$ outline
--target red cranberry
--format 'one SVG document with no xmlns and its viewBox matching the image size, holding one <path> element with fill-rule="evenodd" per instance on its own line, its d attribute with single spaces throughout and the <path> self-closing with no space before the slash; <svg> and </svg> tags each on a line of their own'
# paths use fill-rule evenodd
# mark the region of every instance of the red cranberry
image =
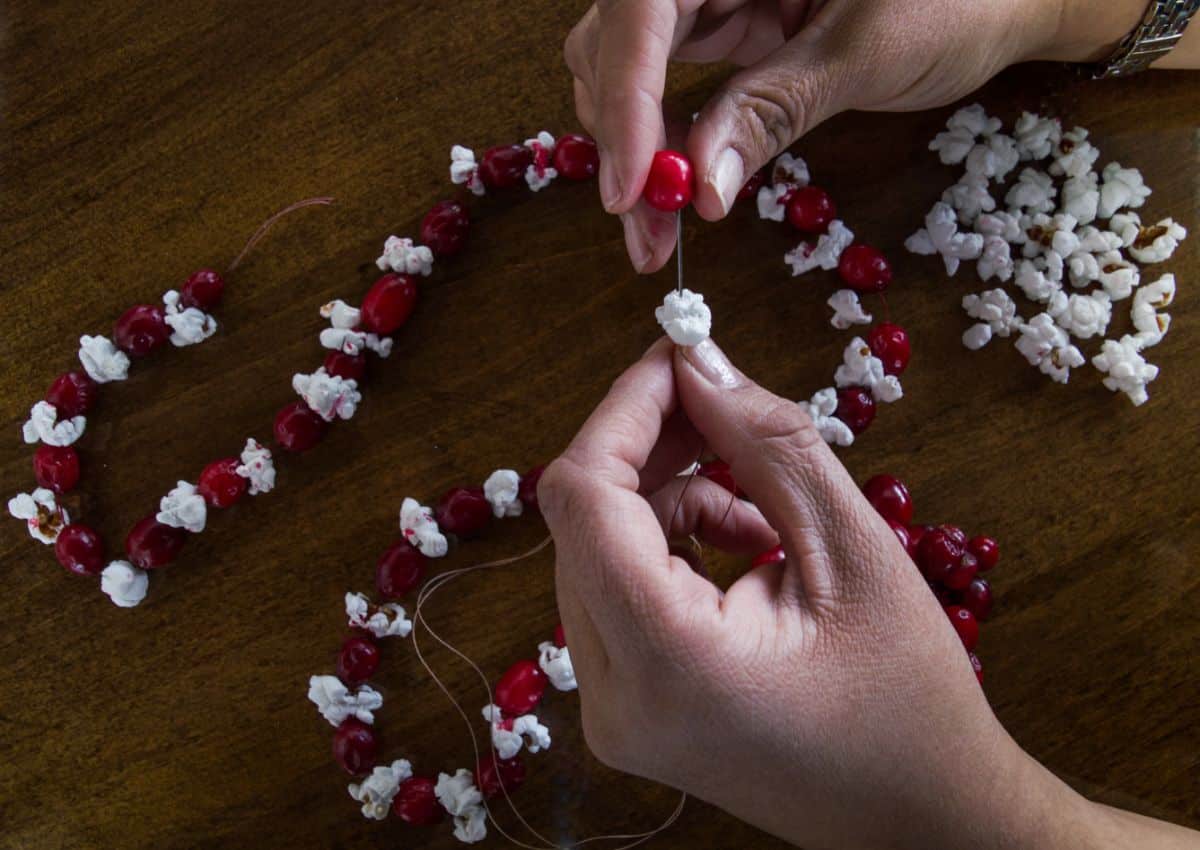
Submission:
<svg viewBox="0 0 1200 850">
<path fill-rule="evenodd" d="M 98 397 L 99 387 L 84 371 L 70 371 L 59 376 L 51 385 L 45 396 L 45 401 L 55 406 L 59 419 L 69 419 L 86 413 L 93 405 Z"/>
<path fill-rule="evenodd" d="M 740 493 L 728 463 L 718 459 L 701 464 L 697 470 L 696 474 L 714 482 L 735 495 Z"/>
<path fill-rule="evenodd" d="M 352 775 L 361 775 L 370 772 L 374 765 L 379 747 L 378 737 L 373 727 L 353 717 L 349 717 L 337 727 L 333 741 L 333 756 L 346 772 Z"/>
<path fill-rule="evenodd" d="M 565 134 L 557 140 L 553 161 L 554 168 L 560 175 L 572 180 L 585 180 L 596 176 L 599 166 L 599 157 L 596 143 L 589 137 L 579 134 Z"/>
<path fill-rule="evenodd" d="M 782 546 L 777 546 L 771 549 L 763 551 L 754 557 L 751 562 L 751 569 L 765 565 L 775 563 L 783 563 L 786 559 L 786 555 Z"/>
<path fill-rule="evenodd" d="M 347 638 L 343 643 L 336 659 L 336 674 L 347 686 L 355 686 L 368 680 L 378 668 L 380 657 L 379 649 L 373 641 L 361 636 L 353 636 Z"/>
<path fill-rule="evenodd" d="M 983 668 L 980 659 L 972 652 L 968 652 L 970 662 L 978 682 L 981 684 L 983 683 Z"/>
<path fill-rule="evenodd" d="M 545 469 L 545 465 L 533 467 L 519 479 L 518 496 L 526 508 L 536 511 L 540 510 L 537 492 L 538 483 Z"/>
<path fill-rule="evenodd" d="M 693 168 L 691 162 L 684 154 L 671 150 L 660 150 L 655 153 L 643 191 L 643 197 L 651 207 L 666 212 L 674 212 L 688 205 L 693 197 Z"/>
<path fill-rule="evenodd" d="M 89 527 L 75 522 L 62 528 L 55 543 L 55 554 L 60 563 L 70 572 L 80 575 L 96 575 L 103 569 L 105 557 L 104 544 L 99 534 Z"/>
<path fill-rule="evenodd" d="M 410 276 L 393 273 L 389 273 L 380 277 L 372 286 L 364 298 L 361 309 L 361 321 L 366 330 L 384 336 L 392 333 L 405 323 L 414 309 L 418 292 L 415 279 Z"/>
<path fill-rule="evenodd" d="M 405 823 L 418 826 L 431 825 L 442 822 L 445 812 L 436 797 L 435 790 L 436 783 L 432 778 L 413 776 L 400 783 L 392 804 L 392 812 Z"/>
<path fill-rule="evenodd" d="M 863 433 L 869 426 L 875 417 L 875 402 L 869 390 L 860 386 L 838 388 L 838 405 L 834 415 L 843 421 L 855 435 Z"/>
<path fill-rule="evenodd" d="M 326 356 L 323 365 L 327 374 L 358 382 L 362 380 L 366 367 L 366 358 L 363 354 L 352 355 L 339 351 L 330 351 Z"/>
<path fill-rule="evenodd" d="M 836 206 L 830 195 L 823 189 L 811 185 L 796 189 L 790 194 L 786 211 L 788 219 L 795 228 L 803 232 L 815 234 L 824 233 L 830 224 L 837 216 Z"/>
<path fill-rule="evenodd" d="M 434 511 L 436 520 L 441 530 L 450 532 L 461 537 L 470 537 L 476 535 L 486 528 L 493 516 L 491 505 L 486 498 L 482 487 L 455 487 L 446 492 L 436 505 Z"/>
<path fill-rule="evenodd" d="M 891 529 L 907 553 L 911 556 L 912 552 L 912 547 L 910 534 L 907 526 L 892 519 L 885 517 L 885 521 Z"/>
<path fill-rule="evenodd" d="M 950 572 L 956 568 L 963 555 L 963 549 L 942 527 L 929 529 L 921 538 L 917 550 L 917 560 L 925 577 L 931 580 L 941 582 Z"/>
<path fill-rule="evenodd" d="M 479 164 L 478 173 L 485 186 L 492 189 L 510 188 L 523 183 L 526 170 L 533 162 L 533 152 L 522 145 L 515 145 L 493 147 L 485 151 Z"/>
<path fill-rule="evenodd" d="M 525 780 L 526 770 L 519 754 L 509 759 L 500 759 L 494 752 L 483 758 L 475 773 L 475 785 L 486 799 L 491 799 L 505 792 L 511 794 L 516 791 Z"/>
<path fill-rule="evenodd" d="M 240 462 L 238 458 L 230 457 L 209 463 L 201 473 L 197 486 L 197 491 L 211 507 L 226 508 L 237 502 L 248 490 L 248 480 L 236 472 Z"/>
<path fill-rule="evenodd" d="M 743 185 L 736 196 L 736 200 L 744 200 L 756 197 L 759 191 L 765 183 L 765 175 L 763 169 L 752 175 Z"/>
<path fill-rule="evenodd" d="M 954 605 L 945 609 L 947 615 L 964 646 L 969 652 L 974 650 L 978 642 L 979 636 L 979 627 L 975 616 L 965 607 Z"/>
<path fill-rule="evenodd" d="M 376 569 L 376 586 L 381 595 L 390 599 L 400 598 L 416 587 L 422 580 L 427 564 L 427 557 L 406 541 L 401 539 L 391 545 L 378 559 Z"/>
<path fill-rule="evenodd" d="M 869 334 L 868 343 L 874 356 L 882 361 L 884 373 L 888 375 L 901 375 L 905 370 L 911 357 L 911 345 L 906 331 L 898 325 L 884 322 L 873 327 Z"/>
<path fill-rule="evenodd" d="M 953 525 L 945 524 L 940 527 L 961 547 L 965 549 L 968 541 L 965 532 L 960 528 Z"/>
<path fill-rule="evenodd" d="M 187 532 L 183 529 L 166 525 L 157 521 L 153 513 L 140 521 L 132 528 L 125 540 L 125 548 L 129 561 L 136 566 L 147 570 L 160 567 L 171 562 L 177 557 L 187 538 Z"/>
<path fill-rule="evenodd" d="M 892 270 L 885 256 L 876 248 L 863 244 L 853 244 L 844 250 L 840 259 L 838 269 L 841 277 L 849 287 L 861 292 L 880 292 L 887 289 L 892 279 Z"/>
<path fill-rule="evenodd" d="M 506 671 L 497 683 L 494 690 L 494 701 L 504 714 L 514 717 L 530 713 L 538 704 L 546 687 L 547 678 L 536 662 L 531 660 L 523 660 L 515 663 Z"/>
<path fill-rule="evenodd" d="M 114 343 L 123 351 L 133 357 L 144 357 L 163 345 L 168 341 L 171 332 L 165 321 L 165 313 L 161 307 L 152 305 L 136 305 L 127 310 L 116 322 L 114 328 Z"/>
<path fill-rule="evenodd" d="M 274 435 L 277 443 L 286 450 L 296 452 L 303 452 L 315 446 L 323 436 L 329 424 L 316 413 L 301 399 L 285 406 L 277 413 L 274 423 Z"/>
<path fill-rule="evenodd" d="M 925 534 L 932 528 L 926 525 L 909 525 L 909 531 L 912 548 L 912 552 L 915 558 L 921 540 Z"/>
<path fill-rule="evenodd" d="M 181 290 L 181 302 L 186 307 L 195 307 L 206 312 L 213 310 L 219 303 L 222 297 L 225 284 L 220 274 L 212 269 L 200 269 L 192 274 L 184 283 Z"/>
<path fill-rule="evenodd" d="M 957 591 L 965 590 L 975 577 L 978 567 L 975 557 L 968 552 L 964 552 L 960 559 L 945 575 L 941 580 L 947 587 Z"/>
<path fill-rule="evenodd" d="M 969 610 L 981 622 L 987 620 L 990 615 L 993 604 L 993 598 L 990 585 L 984 578 L 977 577 L 972 580 L 964 591 L 962 605 Z"/>
<path fill-rule="evenodd" d="M 78 455 L 72 446 L 53 446 L 42 444 L 36 449 L 33 459 L 33 466 L 35 478 L 39 486 L 47 488 L 59 494 L 65 493 L 75 488 L 80 478 L 80 463 Z"/>
<path fill-rule="evenodd" d="M 960 594 L 935 581 L 927 581 L 930 590 L 943 608 L 947 608 L 960 603 Z"/>
<path fill-rule="evenodd" d="M 555 646 L 562 648 L 566 646 L 565 632 L 562 624 L 560 623 L 555 627 L 553 639 Z"/>
<path fill-rule="evenodd" d="M 456 201 L 446 200 L 437 203 L 431 208 L 422 221 L 420 229 L 420 242 L 427 246 L 436 257 L 447 257 L 459 254 L 464 249 L 468 234 L 470 221 L 467 208 Z"/>
<path fill-rule="evenodd" d="M 905 525 L 911 523 L 914 510 L 913 502 L 909 491 L 905 484 L 896 477 L 885 474 L 877 474 L 867 481 L 863 488 L 863 493 L 867 499 L 883 517 Z"/>
<path fill-rule="evenodd" d="M 967 544 L 967 548 L 978 560 L 980 572 L 992 569 L 998 562 L 1000 554 L 997 541 L 990 537 L 980 535 L 970 539 Z"/>
</svg>

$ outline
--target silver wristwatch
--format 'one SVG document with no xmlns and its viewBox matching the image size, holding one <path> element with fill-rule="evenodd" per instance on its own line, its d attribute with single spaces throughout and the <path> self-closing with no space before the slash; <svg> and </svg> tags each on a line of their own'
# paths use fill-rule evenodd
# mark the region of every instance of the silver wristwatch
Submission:
<svg viewBox="0 0 1200 850">
<path fill-rule="evenodd" d="M 1150 64 L 1170 52 L 1180 39 L 1191 18 L 1200 8 L 1200 0 L 1152 0 L 1141 22 L 1120 44 L 1112 57 L 1092 67 L 1092 76 L 1096 79 L 1128 76 L 1146 70 Z"/>
</svg>

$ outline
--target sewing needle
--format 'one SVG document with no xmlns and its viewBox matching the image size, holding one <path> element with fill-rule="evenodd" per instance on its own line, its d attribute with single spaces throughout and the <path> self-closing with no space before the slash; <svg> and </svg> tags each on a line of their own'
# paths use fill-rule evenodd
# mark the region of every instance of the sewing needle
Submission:
<svg viewBox="0 0 1200 850">
<path fill-rule="evenodd" d="M 682 240 L 682 210 L 676 211 L 676 247 L 677 269 L 677 294 L 682 296 L 683 288 L 683 273 Z"/>
</svg>

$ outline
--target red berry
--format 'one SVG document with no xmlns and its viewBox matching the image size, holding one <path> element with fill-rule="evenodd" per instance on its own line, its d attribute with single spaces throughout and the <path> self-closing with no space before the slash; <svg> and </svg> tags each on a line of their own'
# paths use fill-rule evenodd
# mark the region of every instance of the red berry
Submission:
<svg viewBox="0 0 1200 850">
<path fill-rule="evenodd" d="M 369 639 L 361 636 L 353 636 L 347 638 L 343 643 L 336 659 L 336 674 L 347 686 L 355 686 L 368 680 L 378 668 L 380 653 L 376 644 Z"/>
<path fill-rule="evenodd" d="M 981 684 L 983 683 L 983 668 L 979 658 L 972 652 L 968 652 L 970 662 L 978 682 Z"/>
<path fill-rule="evenodd" d="M 978 642 L 979 634 L 979 627 L 975 616 L 966 608 L 955 605 L 944 609 L 964 646 L 969 651 L 973 651 Z"/>
<path fill-rule="evenodd" d="M 960 603 L 960 594 L 956 591 L 950 589 L 938 582 L 931 581 L 927 581 L 927 586 L 944 609 Z"/>
<path fill-rule="evenodd" d="M 506 671 L 497 683 L 494 690 L 494 701 L 504 714 L 515 717 L 529 713 L 536 707 L 541 698 L 547 683 L 546 676 L 535 661 L 523 660 L 515 663 Z"/>
<path fill-rule="evenodd" d="M 192 274 L 184 283 L 181 290 L 181 302 L 186 307 L 195 307 L 208 313 L 218 305 L 222 297 L 225 284 L 220 274 L 212 269 L 200 269 Z"/>
<path fill-rule="evenodd" d="M 234 456 L 209 463 L 202 471 L 197 484 L 197 491 L 211 507 L 226 508 L 237 502 L 248 490 L 248 480 L 236 472 L 241 461 Z"/>
<path fill-rule="evenodd" d="M 717 459 L 700 465 L 695 474 L 712 481 L 732 493 L 736 494 L 740 492 L 731 471 L 729 464 L 722 460 Z"/>
<path fill-rule="evenodd" d="M 366 357 L 362 354 L 350 355 L 340 351 L 330 351 L 326 356 L 323 365 L 327 374 L 340 377 L 349 380 L 361 381 L 366 369 Z"/>
<path fill-rule="evenodd" d="M 885 256 L 876 248 L 863 244 L 853 244 L 844 250 L 839 261 L 839 273 L 845 283 L 851 288 L 861 292 L 880 292 L 887 289 L 892 279 L 892 270 Z"/>
<path fill-rule="evenodd" d="M 536 511 L 540 509 L 537 492 L 538 484 L 545 469 L 545 465 L 533 467 L 519 479 L 518 496 L 525 507 Z"/>
<path fill-rule="evenodd" d="M 912 549 L 911 537 L 907 526 L 892 519 L 885 517 L 885 521 L 892 530 L 905 550 L 911 557 Z"/>
<path fill-rule="evenodd" d="M 55 554 L 60 563 L 70 572 L 80 575 L 97 575 L 104 567 L 105 554 L 103 541 L 99 534 L 89 527 L 75 522 L 62 528 L 55 543 Z"/>
<path fill-rule="evenodd" d="M 965 532 L 959 527 L 949 524 L 945 524 L 940 527 L 961 547 L 965 549 L 968 541 Z"/>
<path fill-rule="evenodd" d="M 47 488 L 59 494 L 65 493 L 75 488 L 80 478 L 80 463 L 78 455 L 72 446 L 53 446 L 42 444 L 36 449 L 33 459 L 33 466 L 35 478 L 39 486 Z"/>
<path fill-rule="evenodd" d="M 389 273 L 380 277 L 372 286 L 364 298 L 361 309 L 361 321 L 366 330 L 384 336 L 392 333 L 405 323 L 412 312 L 416 303 L 418 291 L 415 279 L 410 276 L 393 273 Z"/>
<path fill-rule="evenodd" d="M 153 513 L 140 521 L 132 528 L 125 540 L 125 548 L 129 561 L 136 566 L 147 570 L 157 568 L 171 562 L 177 557 L 187 538 L 187 532 L 183 529 L 166 525 L 157 521 Z"/>
<path fill-rule="evenodd" d="M 379 747 L 378 737 L 373 727 L 353 717 L 349 717 L 337 727 L 333 741 L 333 756 L 346 772 L 352 775 L 361 775 L 370 772 L 374 765 Z"/>
<path fill-rule="evenodd" d="M 917 561 L 927 579 L 940 582 L 957 566 L 963 555 L 963 548 L 952 538 L 947 533 L 943 527 L 929 529 L 921 538 L 917 550 Z"/>
<path fill-rule="evenodd" d="M 400 598 L 416 587 L 422 581 L 428 558 L 405 540 L 399 540 L 386 549 L 377 561 L 376 572 L 376 586 L 381 595 L 390 599 Z"/>
<path fill-rule="evenodd" d="M 489 525 L 493 515 L 491 505 L 486 498 L 482 487 L 455 487 L 446 492 L 434 508 L 435 518 L 442 531 L 447 531 L 462 537 L 475 536 Z"/>
<path fill-rule="evenodd" d="M 439 823 L 444 817 L 444 810 L 436 798 L 435 789 L 436 783 L 432 778 L 413 776 L 400 783 L 392 804 L 392 811 L 401 820 L 411 825 L 421 826 Z"/>
<path fill-rule="evenodd" d="M 998 562 L 1000 554 L 997 541 L 990 537 L 979 535 L 968 541 L 967 548 L 978 560 L 980 572 L 992 569 Z"/>
<path fill-rule="evenodd" d="M 878 474 L 869 479 L 863 487 L 863 494 L 881 516 L 905 525 L 911 523 L 914 510 L 913 502 L 909 491 L 905 484 L 896 477 L 885 474 Z"/>
<path fill-rule="evenodd" d="M 303 452 L 313 447 L 320 441 L 329 425 L 301 399 L 285 406 L 277 413 L 274 423 L 274 435 L 277 443 L 286 450 L 296 452 Z"/>
<path fill-rule="evenodd" d="M 599 157 L 596 143 L 589 137 L 579 134 L 565 134 L 557 142 L 552 163 L 558 174 L 572 180 L 585 180 L 595 176 L 599 167 Z"/>
<path fill-rule="evenodd" d="M 488 149 L 483 155 L 478 168 L 479 177 L 487 188 L 496 189 L 510 188 L 523 183 L 526 170 L 533 162 L 533 152 L 522 145 L 515 144 L 507 146 L 499 146 Z"/>
<path fill-rule="evenodd" d="M 978 567 L 975 557 L 968 552 L 964 552 L 961 557 L 944 576 L 941 580 L 948 588 L 958 591 L 965 590 L 975 577 Z"/>
<path fill-rule="evenodd" d="M 470 221 L 467 208 L 456 201 L 446 200 L 437 203 L 431 208 L 422 221 L 420 229 L 420 242 L 428 247 L 436 257 L 447 257 L 459 254 L 464 249 L 468 234 Z"/>
<path fill-rule="evenodd" d="M 899 375 L 905 371 L 911 357 L 911 345 L 906 331 L 898 325 L 886 322 L 875 326 L 870 331 L 868 341 L 873 355 L 882 361 L 884 373 L 888 375 Z"/>
<path fill-rule="evenodd" d="M 863 433 L 869 426 L 875 417 L 875 402 L 869 390 L 860 386 L 838 388 L 838 405 L 834 415 L 843 421 L 855 435 Z"/>
<path fill-rule="evenodd" d="M 693 170 L 691 162 L 684 154 L 671 150 L 660 150 L 655 153 L 643 191 L 643 197 L 651 207 L 666 212 L 674 212 L 688 205 L 693 197 Z"/>
<path fill-rule="evenodd" d="M 926 525 L 909 525 L 909 531 L 914 559 L 921 540 L 925 534 L 932 528 Z"/>
<path fill-rule="evenodd" d="M 475 784 L 486 800 L 493 798 L 504 792 L 511 794 L 516 791 L 525 780 L 526 772 L 523 762 L 518 754 L 509 759 L 501 759 L 493 752 L 483 758 L 475 773 Z"/>
<path fill-rule="evenodd" d="M 782 546 L 777 546 L 773 548 L 760 553 L 753 558 L 751 565 L 751 569 L 764 565 L 774 563 L 783 563 L 786 559 L 786 555 Z"/>
<path fill-rule="evenodd" d="M 114 328 L 114 343 L 123 351 L 133 357 L 141 357 L 146 356 L 166 343 L 171 332 L 165 321 L 165 314 L 162 307 L 151 305 L 135 305 L 127 310 L 116 322 Z"/>
<path fill-rule="evenodd" d="M 969 610 L 981 622 L 986 621 L 990 615 L 993 604 L 993 598 L 990 585 L 984 578 L 976 577 L 969 584 L 963 593 L 962 605 Z"/>
<path fill-rule="evenodd" d="M 752 175 L 743 185 L 736 196 L 736 200 L 743 200 L 756 197 L 759 191 L 765 183 L 765 175 L 763 169 Z"/>
<path fill-rule="evenodd" d="M 824 233 L 830 224 L 837 216 L 836 206 L 830 195 L 823 189 L 812 185 L 798 188 L 790 193 L 786 211 L 788 219 L 794 227 L 803 232 L 814 234 Z"/>
<path fill-rule="evenodd" d="M 555 646 L 562 648 L 566 646 L 565 632 L 562 624 L 560 623 L 555 627 L 553 639 Z"/>
<path fill-rule="evenodd" d="M 45 395 L 45 401 L 55 406 L 59 419 L 69 419 L 86 413 L 93 405 L 98 397 L 99 387 L 84 371 L 69 371 L 56 378 Z"/>
</svg>

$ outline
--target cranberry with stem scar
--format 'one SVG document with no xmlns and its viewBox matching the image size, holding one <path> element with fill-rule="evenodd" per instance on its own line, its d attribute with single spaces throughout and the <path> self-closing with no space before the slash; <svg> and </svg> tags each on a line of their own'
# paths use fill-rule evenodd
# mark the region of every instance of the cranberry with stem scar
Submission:
<svg viewBox="0 0 1200 850">
<path fill-rule="evenodd" d="M 692 200 L 694 193 L 694 182 L 693 167 L 690 160 L 683 154 L 673 150 L 660 150 L 654 154 L 643 191 L 643 197 L 649 206 L 664 212 L 675 212 L 688 205 Z"/>
</svg>

